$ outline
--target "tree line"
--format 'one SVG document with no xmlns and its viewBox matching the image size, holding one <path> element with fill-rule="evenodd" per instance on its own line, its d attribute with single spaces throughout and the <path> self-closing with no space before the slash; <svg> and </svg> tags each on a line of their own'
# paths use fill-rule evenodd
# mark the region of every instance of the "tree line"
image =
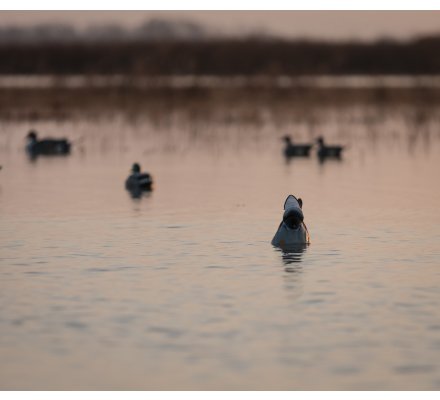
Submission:
<svg viewBox="0 0 440 400">
<path fill-rule="evenodd" d="M 172 40 L 148 42 L 137 40 L 127 42 L 91 41 L 0 44 L 0 74 L 56 74 L 63 75 L 78 74 L 175 75 L 214 75 L 221 76 L 244 75 L 252 76 L 263 75 L 285 75 L 296 76 L 300 75 L 393 74 L 399 75 L 440 74 L 440 36 L 431 36 L 404 42 L 382 40 L 373 43 L 353 42 L 343 42 L 339 43 L 319 41 L 268 39 L 257 38 L 239 39 L 219 39 L 206 41 Z"/>
</svg>

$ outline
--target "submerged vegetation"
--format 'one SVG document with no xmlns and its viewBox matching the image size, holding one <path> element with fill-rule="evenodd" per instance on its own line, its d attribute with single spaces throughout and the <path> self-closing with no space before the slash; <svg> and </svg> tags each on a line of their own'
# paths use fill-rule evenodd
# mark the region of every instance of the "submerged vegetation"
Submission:
<svg viewBox="0 0 440 400">
<path fill-rule="evenodd" d="M 374 108 L 379 114 L 395 106 L 407 109 L 408 118 L 421 122 L 437 114 L 440 104 L 440 90 L 427 88 L 410 89 L 400 88 L 329 89 L 309 88 L 284 89 L 276 88 L 188 88 L 184 89 L 166 88 L 138 88 L 134 86 L 109 87 L 97 88 L 83 87 L 74 89 L 57 87 L 47 88 L 4 88 L 0 90 L 0 120 L 25 120 L 32 121 L 56 119 L 61 120 L 79 117 L 84 118 L 106 118 L 111 115 L 122 114 L 131 119 L 147 117 L 153 119 L 157 118 L 161 120 L 172 118 L 177 114 L 184 114 L 192 121 L 201 120 L 228 124 L 232 124 L 239 120 L 259 125 L 264 124 L 268 116 L 281 125 L 292 119 L 302 119 L 310 116 L 312 126 L 317 113 L 333 109 Z"/>
</svg>

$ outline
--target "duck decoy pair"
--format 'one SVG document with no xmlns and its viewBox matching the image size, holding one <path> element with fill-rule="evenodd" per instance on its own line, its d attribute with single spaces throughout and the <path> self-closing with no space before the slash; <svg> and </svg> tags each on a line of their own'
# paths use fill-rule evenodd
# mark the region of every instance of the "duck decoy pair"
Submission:
<svg viewBox="0 0 440 400">
<path fill-rule="evenodd" d="M 40 155 L 66 155 L 70 154 L 71 144 L 68 140 L 64 138 L 60 139 L 46 138 L 38 140 L 37 132 L 32 130 L 28 133 L 26 149 L 31 158 L 34 158 Z M 125 181 L 125 185 L 126 189 L 138 195 L 143 191 L 151 191 L 153 181 L 150 174 L 141 172 L 141 168 L 138 163 L 134 163 L 132 167 L 131 174 Z"/>
<path fill-rule="evenodd" d="M 284 150 L 284 154 L 287 158 L 294 157 L 308 157 L 313 146 L 313 144 L 299 144 L 293 143 L 291 136 L 287 135 L 282 138 L 286 144 Z M 343 146 L 336 145 L 330 146 L 326 145 L 322 136 L 318 137 L 316 141 L 318 146 L 317 154 L 320 159 L 329 158 L 341 158 L 341 154 L 344 148 Z"/>
</svg>

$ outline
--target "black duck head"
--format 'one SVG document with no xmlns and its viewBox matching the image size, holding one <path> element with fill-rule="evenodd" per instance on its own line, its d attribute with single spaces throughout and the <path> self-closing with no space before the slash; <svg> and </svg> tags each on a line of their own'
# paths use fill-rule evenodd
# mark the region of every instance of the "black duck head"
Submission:
<svg viewBox="0 0 440 400">
<path fill-rule="evenodd" d="M 37 141 L 37 135 L 36 131 L 31 130 L 31 132 L 30 130 L 27 136 L 27 139 L 30 141 Z"/>
<path fill-rule="evenodd" d="M 134 163 L 132 167 L 132 172 L 135 173 L 139 173 L 141 170 L 141 168 L 139 164 L 138 163 Z"/>
</svg>

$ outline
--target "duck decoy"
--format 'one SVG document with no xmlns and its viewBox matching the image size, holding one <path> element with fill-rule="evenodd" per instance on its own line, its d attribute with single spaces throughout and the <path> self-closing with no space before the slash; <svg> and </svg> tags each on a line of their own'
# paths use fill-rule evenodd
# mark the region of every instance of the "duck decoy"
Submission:
<svg viewBox="0 0 440 400">
<path fill-rule="evenodd" d="M 26 149 L 30 156 L 45 155 L 65 155 L 70 153 L 71 143 L 66 139 L 58 139 L 46 138 L 39 140 L 35 131 L 30 131 L 27 136 L 27 141 Z"/>
<path fill-rule="evenodd" d="M 132 167 L 131 174 L 125 181 L 125 185 L 126 189 L 132 192 L 139 193 L 143 191 L 148 191 L 152 190 L 152 185 L 153 181 L 151 175 L 148 173 L 141 173 L 141 168 L 138 163 L 134 163 Z"/>
<path fill-rule="evenodd" d="M 285 157 L 301 157 L 301 156 L 305 157 L 309 156 L 310 151 L 313 145 L 309 144 L 294 144 L 290 136 L 286 135 L 281 139 L 284 140 L 286 144 L 284 149 L 284 153 Z"/>
<path fill-rule="evenodd" d="M 317 138 L 318 148 L 317 154 L 320 159 L 331 158 L 341 158 L 341 154 L 344 148 L 344 146 L 340 146 L 336 145 L 330 146 L 326 145 L 322 136 Z"/>
<path fill-rule="evenodd" d="M 304 215 L 302 209 L 303 203 L 301 198 L 297 198 L 290 194 L 286 199 L 284 205 L 283 219 L 280 224 L 276 233 L 271 242 L 274 247 L 286 248 L 300 244 L 306 244 L 310 243 L 310 236 L 304 221 Z"/>
</svg>

